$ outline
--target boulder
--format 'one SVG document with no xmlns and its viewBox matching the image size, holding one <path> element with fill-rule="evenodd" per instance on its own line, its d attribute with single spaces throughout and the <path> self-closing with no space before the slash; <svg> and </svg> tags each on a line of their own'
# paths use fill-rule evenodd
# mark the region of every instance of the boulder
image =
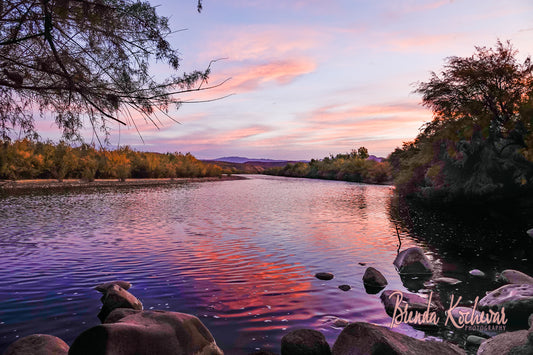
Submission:
<svg viewBox="0 0 533 355">
<path fill-rule="evenodd" d="M 481 311 L 495 310 L 499 311 L 503 308 L 508 321 L 508 326 L 527 328 L 527 319 L 530 314 L 533 313 L 533 284 L 507 284 L 489 293 L 479 301 L 478 306 Z"/>
<path fill-rule="evenodd" d="M 142 310 L 143 308 L 142 304 L 137 298 L 117 284 L 113 284 L 106 289 L 101 299 L 102 307 L 97 317 L 103 322 L 107 317 L 114 309 L 121 308 L 130 308 L 136 310 Z"/>
<path fill-rule="evenodd" d="M 119 319 L 114 323 L 105 323 L 86 330 L 75 339 L 70 349 L 69 355 L 150 355 L 183 354 L 222 355 L 223 353 L 218 347 L 210 332 L 198 318 L 192 315 L 177 312 L 159 311 L 149 311 L 129 310 L 125 312 L 119 309 L 112 312 L 108 318 Z M 118 313 L 122 318 L 115 316 L 113 312 Z"/>
<path fill-rule="evenodd" d="M 505 355 L 509 354 L 518 355 L 524 355 L 533 354 L 533 344 L 528 339 L 528 330 L 522 330 L 520 331 L 502 333 L 491 338 L 483 342 L 480 346 L 477 352 L 478 355 Z"/>
<path fill-rule="evenodd" d="M 508 284 L 533 284 L 533 277 L 530 276 L 526 274 L 516 270 L 509 269 L 501 272 L 498 276 L 498 281 L 501 281 Z"/>
<path fill-rule="evenodd" d="M 530 315 L 528 319 L 528 325 L 530 329 L 533 329 L 533 313 L 531 314 Z"/>
<path fill-rule="evenodd" d="M 399 253 L 395 259 L 393 263 L 397 269 L 400 274 L 433 274 L 433 267 L 430 261 L 426 256 L 421 248 L 417 247 L 411 247 Z"/>
<path fill-rule="evenodd" d="M 368 267 L 365 272 L 363 276 L 363 281 L 365 286 L 381 288 L 385 287 L 388 283 L 385 277 L 376 269 L 372 267 Z"/>
<path fill-rule="evenodd" d="M 310 329 L 297 329 L 286 334 L 281 341 L 281 355 L 330 355 L 331 351 L 330 347 L 322 333 L 318 331 Z"/>
<path fill-rule="evenodd" d="M 344 284 L 342 285 L 340 285 L 337 287 L 343 291 L 349 291 L 351 288 L 351 286 Z"/>
<path fill-rule="evenodd" d="M 94 289 L 102 293 L 105 293 L 108 289 L 114 285 L 118 285 L 119 286 L 125 290 L 127 290 L 131 287 L 131 283 L 126 281 L 116 280 L 118 281 L 115 281 L 104 283 L 97 285 Z"/>
<path fill-rule="evenodd" d="M 10 345 L 2 355 L 67 355 L 69 351 L 69 346 L 61 339 L 52 335 L 40 334 L 33 334 L 19 339 Z"/>
<path fill-rule="evenodd" d="M 478 346 L 482 343 L 488 339 L 474 335 L 469 335 L 466 340 L 467 344 Z"/>
<path fill-rule="evenodd" d="M 334 275 L 332 273 L 326 272 L 320 272 L 315 274 L 315 277 L 321 280 L 330 280 L 334 278 Z"/>
<path fill-rule="evenodd" d="M 528 230 L 527 229 L 526 233 L 529 237 L 533 238 L 533 228 Z"/>
<path fill-rule="evenodd" d="M 443 355 L 452 355 L 465 354 L 465 351 L 454 345 L 445 342 L 425 341 L 415 339 L 403 334 L 397 333 L 387 328 L 363 322 L 352 323 L 343 330 L 335 342 L 332 351 L 332 355 L 360 355 L 373 354 L 402 355 L 436 354 Z"/>
</svg>

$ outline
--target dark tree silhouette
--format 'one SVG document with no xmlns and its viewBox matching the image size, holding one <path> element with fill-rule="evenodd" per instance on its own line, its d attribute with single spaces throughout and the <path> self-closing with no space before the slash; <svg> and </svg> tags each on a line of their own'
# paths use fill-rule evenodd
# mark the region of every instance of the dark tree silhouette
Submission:
<svg viewBox="0 0 533 355">
<path fill-rule="evenodd" d="M 476 53 L 469 57 L 452 57 L 448 58 L 441 74 L 432 73 L 429 81 L 420 83 L 415 91 L 422 95 L 424 105 L 433 111 L 433 120 L 422 127 L 420 133 L 413 142 L 408 142 L 391 154 L 389 160 L 396 174 L 396 184 L 404 194 L 418 196 L 428 201 L 453 202 L 509 198 L 526 195 L 533 192 L 533 66 L 529 56 L 521 64 L 516 57 L 517 53 L 510 43 L 498 41 L 495 48 L 476 47 Z"/>
<path fill-rule="evenodd" d="M 204 70 L 177 75 L 180 60 L 177 50 L 172 48 L 166 38 L 171 32 L 168 26 L 168 19 L 158 15 L 153 7 L 147 2 L 131 0 L 1 0 L 0 8 L 0 139 L 8 140 L 16 128 L 27 135 L 34 134 L 34 115 L 52 112 L 55 116 L 55 121 L 67 139 L 79 138 L 79 129 L 89 123 L 94 129 L 108 132 L 108 125 L 111 121 L 136 125 L 132 113 L 140 113 L 144 119 L 154 123 L 158 112 L 166 115 L 169 105 L 180 105 L 183 101 L 176 95 L 195 90 L 205 90 L 211 64 Z M 148 69 L 151 59 L 169 64 L 171 74 L 163 81 L 157 81 Z M 196 6 L 200 12 L 203 4 L 199 0 Z"/>
</svg>

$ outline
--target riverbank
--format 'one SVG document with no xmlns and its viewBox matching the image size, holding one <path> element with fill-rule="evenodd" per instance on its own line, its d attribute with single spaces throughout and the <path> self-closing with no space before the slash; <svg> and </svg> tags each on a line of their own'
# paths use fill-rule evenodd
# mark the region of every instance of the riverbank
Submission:
<svg viewBox="0 0 533 355">
<path fill-rule="evenodd" d="M 0 193 L 5 192 L 44 190 L 85 188 L 104 187 L 141 187 L 150 186 L 173 185 L 185 183 L 196 182 L 228 181 L 233 180 L 241 180 L 246 178 L 241 176 L 227 175 L 219 177 L 181 178 L 135 179 L 126 179 L 124 182 L 116 179 L 97 179 L 90 181 L 75 179 L 65 179 L 61 181 L 54 179 L 42 179 L 7 181 L 0 181 Z"/>
</svg>

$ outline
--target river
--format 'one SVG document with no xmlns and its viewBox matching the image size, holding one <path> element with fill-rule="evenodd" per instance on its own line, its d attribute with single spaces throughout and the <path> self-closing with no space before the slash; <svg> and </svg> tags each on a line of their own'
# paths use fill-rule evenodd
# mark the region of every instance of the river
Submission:
<svg viewBox="0 0 533 355">
<path fill-rule="evenodd" d="M 219 345 L 228 354 L 247 354 L 257 349 L 279 351 L 281 337 L 296 328 L 310 328 L 322 331 L 331 346 L 342 329 L 331 325 L 336 317 L 352 321 L 364 321 L 389 326 L 391 319 L 385 312 L 378 294 L 367 294 L 361 279 L 367 266 L 377 267 L 388 280 L 387 289 L 407 290 L 392 264 L 399 247 L 398 229 L 402 249 L 420 245 L 436 266 L 436 275 L 453 276 L 464 282 L 450 291 L 471 299 L 477 294 L 483 295 L 487 282 L 480 283 L 468 274 L 470 268 L 482 268 L 491 279 L 500 268 L 511 267 L 531 273 L 531 263 L 522 248 L 495 252 L 489 248 L 466 247 L 436 242 L 459 238 L 456 233 L 475 234 L 494 233 L 495 237 L 507 234 L 520 241 L 521 226 L 498 225 L 499 229 L 485 224 L 466 227 L 458 223 L 410 215 L 408 222 L 395 204 L 393 187 L 342 182 L 248 175 L 246 180 L 192 183 L 156 187 L 83 189 L 59 192 L 48 191 L 0 196 L 0 352 L 20 337 L 36 333 L 54 334 L 70 344 L 80 332 L 99 323 L 100 294 L 92 288 L 102 282 L 120 279 L 132 282 L 131 293 L 141 300 L 145 309 L 161 309 L 195 314 L 208 327 Z M 417 338 L 441 338 L 450 332 L 426 333 L 401 324 L 396 330 Z M 328 281 L 317 280 L 313 274 L 324 271 L 334 273 L 335 279 Z M 347 283 L 353 288 L 345 292 L 337 287 Z"/>
</svg>

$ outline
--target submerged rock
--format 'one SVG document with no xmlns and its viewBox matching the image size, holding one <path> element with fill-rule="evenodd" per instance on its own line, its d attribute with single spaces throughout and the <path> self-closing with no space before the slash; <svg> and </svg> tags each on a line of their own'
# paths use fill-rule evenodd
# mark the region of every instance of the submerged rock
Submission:
<svg viewBox="0 0 533 355">
<path fill-rule="evenodd" d="M 533 314 L 533 285 L 529 284 L 507 284 L 489 293 L 479 301 L 478 305 L 480 310 L 484 311 L 493 310 L 501 311 L 502 307 L 508 320 L 509 325 L 519 327 L 525 328 L 527 324 L 527 319 L 532 312 Z"/>
<path fill-rule="evenodd" d="M 77 337 L 71 347 L 69 355 L 93 354 L 110 355 L 119 354 L 126 355 L 130 354 L 141 355 L 191 354 L 222 355 L 223 353 L 218 347 L 210 332 L 198 318 L 192 315 L 177 312 L 128 310 L 125 312 L 120 309 L 115 309 L 108 317 L 115 319 L 115 323 L 107 323 L 96 326 L 85 331 Z M 115 311 L 119 316 L 114 315 Z"/>
<path fill-rule="evenodd" d="M 393 263 L 397 269 L 400 274 L 433 274 L 433 267 L 430 261 L 424 253 L 422 249 L 418 247 L 411 247 L 399 253 L 395 259 Z"/>
<path fill-rule="evenodd" d="M 381 288 L 385 287 L 388 283 L 385 277 L 376 269 L 372 267 L 368 267 L 365 272 L 363 276 L 363 281 L 365 286 L 380 288 L 381 286 Z"/>
<path fill-rule="evenodd" d="M 330 347 L 322 333 L 318 331 L 310 329 L 297 329 L 286 334 L 281 341 L 281 355 L 330 355 L 331 351 Z"/>
<path fill-rule="evenodd" d="M 485 273 L 478 269 L 474 269 L 469 271 L 469 274 L 476 277 L 485 277 Z"/>
<path fill-rule="evenodd" d="M 107 317 L 114 309 L 121 308 L 130 308 L 136 310 L 143 310 L 143 305 L 137 298 L 117 284 L 113 284 L 106 289 L 101 299 L 102 307 L 97 317 L 103 322 Z"/>
<path fill-rule="evenodd" d="M 512 284 L 533 284 L 533 277 L 530 276 L 522 272 L 516 270 L 508 269 L 503 271 L 498 275 L 498 281 L 501 281 L 505 283 Z"/>
<path fill-rule="evenodd" d="M 528 340 L 528 330 L 523 330 L 519 331 L 502 333 L 491 338 L 481 343 L 477 353 L 479 355 L 505 355 L 509 354 L 518 355 L 524 355 L 533 354 L 533 343 Z"/>
<path fill-rule="evenodd" d="M 315 274 L 315 277 L 321 280 L 330 280 L 334 278 L 334 275 L 332 273 L 326 272 L 320 272 Z"/>
<path fill-rule="evenodd" d="M 447 277 L 440 277 L 432 280 L 434 281 L 432 282 L 439 284 L 452 285 L 456 285 L 462 282 L 462 281 L 455 278 Z"/>
<path fill-rule="evenodd" d="M 11 344 L 2 355 L 67 355 L 69 352 L 69 346 L 61 339 L 52 335 L 42 334 L 33 334 L 20 339 Z"/>
<path fill-rule="evenodd" d="M 465 354 L 465 351 L 454 345 L 445 342 L 427 341 L 418 340 L 402 334 L 393 331 L 387 328 L 363 322 L 357 322 L 351 324 L 344 329 L 338 337 L 334 344 L 332 351 L 333 355 L 385 354 L 390 355 L 413 355 L 428 354 L 451 355 Z"/>
</svg>

